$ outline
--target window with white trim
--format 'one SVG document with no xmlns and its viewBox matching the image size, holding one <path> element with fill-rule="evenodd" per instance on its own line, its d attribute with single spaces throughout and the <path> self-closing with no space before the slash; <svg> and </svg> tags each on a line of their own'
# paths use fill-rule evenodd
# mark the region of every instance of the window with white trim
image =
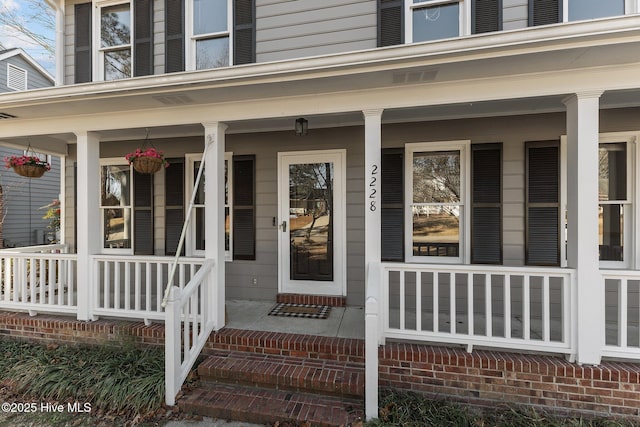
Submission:
<svg viewBox="0 0 640 427">
<path fill-rule="evenodd" d="M 196 190 L 196 194 L 188 233 L 187 256 L 205 256 L 205 250 L 205 177 L 203 168 L 201 180 L 200 184 Z M 232 191 L 232 153 L 227 152 L 224 159 L 225 173 L 225 260 L 232 260 L 232 244 L 233 240 L 232 235 L 232 201 L 231 197 Z M 187 200 L 191 200 L 198 172 L 201 162 L 202 154 L 186 154 L 188 175 L 187 186 L 185 193 Z"/>
<path fill-rule="evenodd" d="M 97 74 L 100 80 L 114 80 L 132 77 L 133 64 L 132 53 L 132 37 L 133 19 L 130 1 L 104 1 L 96 4 L 97 11 L 94 24 L 95 34 L 94 40 L 98 43 L 97 49 L 98 55 Z"/>
<path fill-rule="evenodd" d="M 405 154 L 405 207 L 405 251 L 408 261 L 434 261 L 442 263 L 461 263 L 466 259 L 469 236 L 467 232 L 469 213 L 468 187 L 469 171 L 468 157 L 469 141 L 451 141 L 453 142 L 407 144 Z"/>
<path fill-rule="evenodd" d="M 133 234 L 132 223 L 132 201 L 133 197 L 132 172 L 131 166 L 125 163 L 120 159 L 101 159 L 100 176 L 101 193 L 100 206 L 103 242 L 103 253 L 132 253 L 132 238 Z"/>
<path fill-rule="evenodd" d="M 187 28 L 188 39 L 187 43 L 186 56 L 187 69 L 196 70 L 217 68 L 230 66 L 231 62 L 232 33 L 230 30 L 232 26 L 232 13 L 233 9 L 230 0 L 188 0 L 186 4 Z"/>
<path fill-rule="evenodd" d="M 635 0 L 631 1 L 627 0 L 563 0 L 563 10 L 567 12 L 564 15 L 564 21 L 573 21 L 593 19 L 625 15 L 625 13 L 634 13 L 634 9 L 633 4 Z"/>
<path fill-rule="evenodd" d="M 11 64 L 7 64 L 7 88 L 15 90 L 27 90 L 27 70 L 24 69 Z"/>
<path fill-rule="evenodd" d="M 634 231 L 633 202 L 633 145 L 626 138 L 601 137 L 599 147 L 598 193 L 599 197 L 598 212 L 598 230 L 599 258 L 603 267 L 618 267 L 629 268 L 632 264 L 633 251 L 631 242 Z"/>
<path fill-rule="evenodd" d="M 405 0 L 405 40 L 410 43 L 443 39 L 457 37 L 470 34 L 470 0 Z"/>
</svg>

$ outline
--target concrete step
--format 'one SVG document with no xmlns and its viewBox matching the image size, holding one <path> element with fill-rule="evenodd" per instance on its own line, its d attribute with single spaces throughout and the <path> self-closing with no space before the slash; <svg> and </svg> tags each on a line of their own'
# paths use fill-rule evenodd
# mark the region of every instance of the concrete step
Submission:
<svg viewBox="0 0 640 427">
<path fill-rule="evenodd" d="M 204 416 L 254 423 L 298 422 L 304 425 L 324 427 L 350 426 L 363 418 L 363 404 L 362 400 L 287 391 L 228 384 L 209 384 L 194 390 L 180 400 L 179 404 L 182 410 Z"/>
<path fill-rule="evenodd" d="M 230 351 L 216 351 L 198 366 L 198 373 L 203 383 L 212 383 L 219 382 L 246 385 L 265 388 L 270 388 L 358 398 L 364 397 L 364 365 L 360 363 L 333 360 L 313 359 L 286 356 Z"/>
</svg>

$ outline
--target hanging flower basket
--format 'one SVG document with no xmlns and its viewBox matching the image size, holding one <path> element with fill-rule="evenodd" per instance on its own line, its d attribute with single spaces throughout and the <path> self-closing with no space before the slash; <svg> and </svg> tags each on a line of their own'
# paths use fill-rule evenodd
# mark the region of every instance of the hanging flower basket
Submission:
<svg viewBox="0 0 640 427">
<path fill-rule="evenodd" d="M 36 156 L 23 155 L 21 156 L 15 156 L 5 157 L 4 161 L 7 168 L 13 168 L 18 175 L 31 178 L 38 178 L 44 175 L 45 172 L 50 170 L 52 166 L 47 162 L 42 160 Z"/>
<path fill-rule="evenodd" d="M 149 148 L 143 151 L 139 147 L 135 152 L 127 154 L 125 158 L 134 168 L 138 172 L 144 174 L 153 174 L 159 171 L 163 166 L 168 168 L 169 164 L 164 157 L 163 153 L 153 148 Z"/>
</svg>

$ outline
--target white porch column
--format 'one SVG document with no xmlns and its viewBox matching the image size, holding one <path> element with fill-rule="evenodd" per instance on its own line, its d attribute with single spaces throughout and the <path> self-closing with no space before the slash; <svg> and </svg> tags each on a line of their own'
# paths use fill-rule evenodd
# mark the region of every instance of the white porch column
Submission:
<svg viewBox="0 0 640 427">
<path fill-rule="evenodd" d="M 570 96 L 564 100 L 567 110 L 567 200 L 568 222 L 568 267 L 576 269 L 577 296 L 574 300 L 574 310 L 577 310 L 577 317 L 574 315 L 577 338 L 577 363 L 599 365 L 605 340 L 604 288 L 599 269 L 598 226 L 598 177 L 599 163 L 598 158 L 599 130 L 599 98 L 602 92 L 596 93 L 581 93 Z"/>
<path fill-rule="evenodd" d="M 101 241 L 100 224 L 100 179 L 99 156 L 99 140 L 97 134 L 89 132 L 77 132 L 77 193 L 75 198 L 77 206 L 77 286 L 78 320 L 91 320 L 93 303 L 94 287 L 97 286 L 92 277 L 91 255 L 99 253 Z"/>
<path fill-rule="evenodd" d="M 377 109 L 375 110 L 363 110 L 365 121 L 365 186 L 364 190 L 365 194 L 365 284 L 367 279 L 366 275 L 368 274 L 366 266 L 371 262 L 380 262 L 381 258 L 381 247 L 380 243 L 381 229 L 381 120 L 383 109 Z"/>
<path fill-rule="evenodd" d="M 380 307 L 381 283 L 379 264 L 381 260 L 381 144 L 381 125 L 382 109 L 363 111 L 365 122 L 365 252 L 365 295 L 366 301 L 365 324 L 365 412 L 367 421 L 378 416 L 378 358 L 380 318 L 379 307 Z"/>
<path fill-rule="evenodd" d="M 203 123 L 205 136 L 205 144 L 209 145 L 205 161 L 205 259 L 215 259 L 214 271 L 210 278 L 209 289 L 211 290 L 209 300 L 209 307 L 214 308 L 214 330 L 220 330 L 225 324 L 225 202 L 224 158 L 225 146 L 225 132 L 227 125 L 217 122 L 210 123 Z"/>
</svg>

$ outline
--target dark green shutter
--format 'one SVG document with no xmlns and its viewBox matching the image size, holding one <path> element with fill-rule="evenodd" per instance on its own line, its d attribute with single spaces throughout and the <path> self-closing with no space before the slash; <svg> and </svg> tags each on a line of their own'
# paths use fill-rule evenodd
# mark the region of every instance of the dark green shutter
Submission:
<svg viewBox="0 0 640 427">
<path fill-rule="evenodd" d="M 377 30 L 378 47 L 396 45 L 404 43 L 404 0 L 378 0 L 377 15 L 378 32 Z"/>
<path fill-rule="evenodd" d="M 234 0 L 234 65 L 252 63 L 256 62 L 255 29 L 255 0 Z"/>
<path fill-rule="evenodd" d="M 562 22 L 562 15 L 561 0 L 529 0 L 529 26 L 535 26 L 551 24 Z"/>
<path fill-rule="evenodd" d="M 381 256 L 383 261 L 404 261 L 404 149 L 400 148 L 382 149 L 381 172 Z"/>
<path fill-rule="evenodd" d="M 185 23 L 184 0 L 165 0 L 165 71 L 168 73 L 183 71 L 185 70 L 185 40 L 184 27 Z"/>
<path fill-rule="evenodd" d="M 133 4 L 134 12 L 134 43 L 133 47 L 134 63 L 134 76 L 153 75 L 153 0 L 135 0 Z"/>
<path fill-rule="evenodd" d="M 559 191 L 560 187 L 559 174 L 559 145 L 557 141 L 548 142 L 530 142 L 526 144 L 526 223 L 526 240 L 525 261 L 526 265 L 558 266 L 560 262 L 560 245 L 559 236 L 560 216 Z"/>
<path fill-rule="evenodd" d="M 92 51 L 91 47 L 92 37 L 92 3 L 75 4 L 75 17 L 74 28 L 75 32 L 74 43 L 74 78 L 75 83 L 92 82 Z"/>
<path fill-rule="evenodd" d="M 472 5 L 472 33 L 475 34 L 498 31 L 502 29 L 502 0 L 473 0 Z"/>
<path fill-rule="evenodd" d="M 177 250 L 182 229 L 185 218 L 184 199 L 184 182 L 185 164 L 184 158 L 168 159 L 170 165 L 166 170 L 165 181 L 165 255 L 175 255 Z M 184 246 L 181 254 L 184 255 Z"/>
<path fill-rule="evenodd" d="M 154 255 L 154 232 L 153 209 L 153 174 L 140 174 L 134 170 L 134 254 L 139 255 Z"/>
<path fill-rule="evenodd" d="M 255 155 L 244 155 L 242 156 L 233 156 L 233 259 L 238 260 L 256 260 L 256 233 L 255 216 L 256 212 L 255 193 Z"/>
<path fill-rule="evenodd" d="M 471 170 L 472 182 L 471 207 L 471 262 L 477 264 L 501 264 L 503 259 L 502 244 L 502 144 L 473 144 L 472 149 Z"/>
</svg>

